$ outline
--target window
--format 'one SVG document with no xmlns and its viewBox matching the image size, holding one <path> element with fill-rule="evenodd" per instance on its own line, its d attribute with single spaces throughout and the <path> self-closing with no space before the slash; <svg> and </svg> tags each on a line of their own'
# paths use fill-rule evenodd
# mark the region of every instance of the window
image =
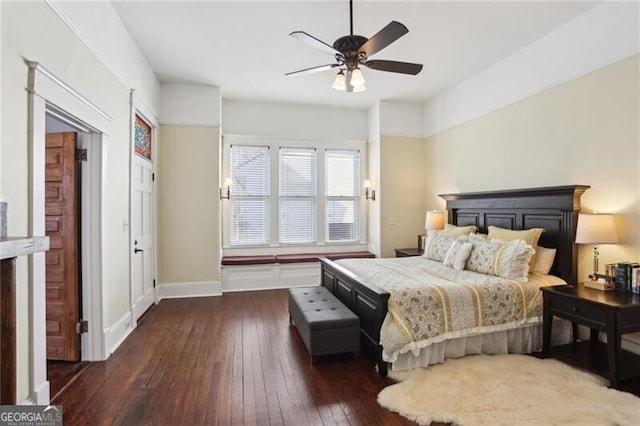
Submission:
<svg viewBox="0 0 640 426">
<path fill-rule="evenodd" d="M 230 245 L 260 245 L 270 243 L 270 151 L 268 146 L 255 146 L 233 145 L 230 150 L 230 170 L 233 182 L 231 191 L 233 195 L 230 201 L 230 214 L 231 218 Z"/>
<path fill-rule="evenodd" d="M 338 249 L 365 244 L 361 240 L 364 230 L 363 217 L 369 204 L 361 198 L 365 142 L 272 140 L 260 137 L 244 136 L 226 136 L 223 148 L 223 176 L 229 176 L 233 181 L 230 200 L 223 202 L 224 246 L 229 249 L 243 249 L 256 248 L 255 253 L 265 253 L 280 246 L 296 246 L 296 250 L 317 250 L 313 247 L 331 244 Z"/>
<path fill-rule="evenodd" d="M 300 244 L 316 242 L 316 214 L 316 150 L 312 148 L 294 148 L 280 147 L 280 180 L 279 191 L 280 201 L 279 210 L 280 214 L 279 221 L 279 242 L 285 244 Z"/>
<path fill-rule="evenodd" d="M 358 150 L 325 150 L 326 208 L 325 220 L 326 226 L 325 240 L 329 242 L 356 242 L 359 238 L 359 211 L 360 189 L 360 156 Z"/>
</svg>

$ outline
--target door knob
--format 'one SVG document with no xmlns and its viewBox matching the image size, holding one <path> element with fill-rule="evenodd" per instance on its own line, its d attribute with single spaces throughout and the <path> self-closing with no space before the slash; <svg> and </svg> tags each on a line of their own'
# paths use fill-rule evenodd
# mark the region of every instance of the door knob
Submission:
<svg viewBox="0 0 640 426">
<path fill-rule="evenodd" d="M 145 251 L 142 249 L 134 248 L 134 253 L 143 252 Z"/>
</svg>

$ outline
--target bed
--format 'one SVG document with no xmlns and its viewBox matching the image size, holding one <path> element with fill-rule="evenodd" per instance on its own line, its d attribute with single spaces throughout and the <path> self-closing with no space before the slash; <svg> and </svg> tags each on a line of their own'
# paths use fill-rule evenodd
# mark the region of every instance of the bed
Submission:
<svg viewBox="0 0 640 426">
<path fill-rule="evenodd" d="M 563 186 L 482 192 L 449 194 L 440 195 L 446 202 L 449 223 L 458 226 L 475 225 L 480 233 L 486 233 L 489 225 L 512 230 L 544 228 L 537 245 L 557 250 L 550 274 L 567 282 L 577 282 L 577 253 L 574 240 L 581 194 L 590 187 L 582 185 Z M 372 271 L 381 264 L 389 264 L 391 268 L 399 268 L 404 261 L 408 271 L 426 267 L 422 258 L 394 259 L 393 263 L 386 260 L 371 259 L 369 268 L 361 266 L 349 268 L 342 264 L 321 258 L 321 283 L 360 317 L 362 344 L 374 357 L 379 374 L 383 376 L 387 374 L 388 364 L 383 355 L 389 360 L 389 352 L 385 353 L 381 341 L 381 334 L 388 337 L 388 315 L 391 292 L 380 288 L 389 286 L 373 284 L 381 277 Z M 408 368 L 442 362 L 442 357 L 430 360 L 426 349 L 433 350 L 448 343 L 455 348 L 455 338 L 445 342 L 437 341 L 430 348 L 417 348 L 404 354 L 401 360 L 394 359 L 393 367 Z M 511 340 L 525 340 L 525 345 L 519 347 L 533 347 L 529 341 L 539 328 L 523 327 L 504 331 Z M 493 334 L 474 336 L 464 344 L 473 345 L 473 341 L 491 338 Z M 537 327 L 536 318 L 530 318 L 531 325 Z M 437 270 L 442 265 L 430 265 Z M 397 307 L 392 300 L 391 307 Z"/>
</svg>

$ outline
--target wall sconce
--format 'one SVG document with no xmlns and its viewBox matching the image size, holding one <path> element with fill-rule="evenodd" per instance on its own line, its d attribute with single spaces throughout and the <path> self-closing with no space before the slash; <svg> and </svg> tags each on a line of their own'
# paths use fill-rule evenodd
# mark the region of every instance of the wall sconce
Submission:
<svg viewBox="0 0 640 426">
<path fill-rule="evenodd" d="M 444 211 L 431 210 L 426 212 L 425 224 L 425 228 L 427 231 L 436 230 L 440 230 L 444 228 Z"/>
<path fill-rule="evenodd" d="M 230 188 L 233 183 L 232 179 L 230 177 L 226 177 L 224 181 L 223 188 L 221 188 L 220 189 L 220 200 L 225 199 L 229 200 L 230 198 Z M 223 195 L 223 189 L 224 188 L 226 188 L 226 195 Z"/>
<path fill-rule="evenodd" d="M 598 249 L 598 244 L 614 244 L 618 243 L 618 236 L 615 228 L 614 217 L 612 214 L 579 214 L 577 224 L 576 236 L 575 240 L 576 244 L 591 244 L 593 247 L 593 275 L 591 277 L 594 282 L 598 277 L 598 258 L 599 254 Z M 585 286 L 590 286 L 590 283 L 585 282 Z"/>
<path fill-rule="evenodd" d="M 372 185 L 370 180 L 366 179 L 363 184 L 363 188 L 365 189 L 365 199 L 375 201 L 375 189 L 372 189 Z"/>
</svg>

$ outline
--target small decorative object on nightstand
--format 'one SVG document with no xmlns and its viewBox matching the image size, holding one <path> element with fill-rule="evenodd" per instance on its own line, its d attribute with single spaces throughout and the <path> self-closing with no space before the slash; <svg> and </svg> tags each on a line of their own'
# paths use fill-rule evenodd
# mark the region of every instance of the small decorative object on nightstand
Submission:
<svg viewBox="0 0 640 426">
<path fill-rule="evenodd" d="M 400 249 L 395 249 L 395 253 L 396 257 L 404 257 L 421 256 L 424 252 L 420 249 L 416 248 L 402 248 Z"/>
<path fill-rule="evenodd" d="M 614 218 L 612 214 L 579 214 L 578 219 L 575 243 L 580 244 L 589 244 L 593 245 L 593 272 L 589 277 L 591 280 L 584 283 L 586 287 L 602 290 L 614 290 L 613 281 L 605 278 L 599 278 L 598 255 L 598 244 L 613 244 L 618 243 L 618 239 L 615 227 Z"/>
</svg>

